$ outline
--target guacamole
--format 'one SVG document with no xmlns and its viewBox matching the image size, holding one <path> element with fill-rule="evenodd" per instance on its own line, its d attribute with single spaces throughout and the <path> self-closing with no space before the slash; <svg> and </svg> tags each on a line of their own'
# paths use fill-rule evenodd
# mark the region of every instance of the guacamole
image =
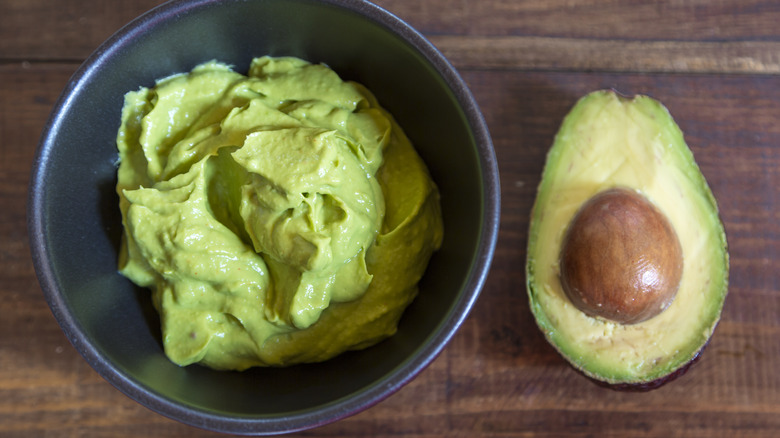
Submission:
<svg viewBox="0 0 780 438">
<path fill-rule="evenodd" d="M 214 60 L 185 73 L 159 80 L 155 86 L 126 94 L 117 141 L 119 160 L 117 190 L 125 230 L 119 257 L 119 271 L 139 286 L 151 288 L 153 304 L 159 313 L 165 353 L 177 365 L 199 363 L 217 369 L 241 370 L 255 366 L 278 366 L 326 360 L 347 350 L 366 348 L 395 333 L 399 317 L 417 294 L 417 285 L 433 252 L 441 245 L 443 231 L 438 191 L 426 168 L 403 131 L 363 85 L 343 80 L 331 69 L 295 58 L 254 58 L 246 76 Z"/>
</svg>

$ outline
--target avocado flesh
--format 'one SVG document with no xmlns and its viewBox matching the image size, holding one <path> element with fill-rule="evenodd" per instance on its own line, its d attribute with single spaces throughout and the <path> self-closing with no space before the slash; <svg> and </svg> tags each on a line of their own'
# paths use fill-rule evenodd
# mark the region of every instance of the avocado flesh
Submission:
<svg viewBox="0 0 780 438">
<path fill-rule="evenodd" d="M 687 145 L 679 128 L 663 105 L 649 97 L 639 96 L 630 99 L 602 89 L 583 97 L 565 118 L 548 155 L 531 218 L 526 269 L 530 306 L 538 325 L 548 340 L 574 367 L 595 380 L 616 385 L 634 384 L 642 385 L 670 376 L 696 358 L 711 336 L 718 321 L 727 292 L 728 274 L 728 258 L 726 237 L 715 200 Z M 671 305 L 657 316 L 638 324 L 626 325 L 586 315 L 569 301 L 562 289 L 559 276 L 559 255 L 564 234 L 571 220 L 582 204 L 596 194 L 613 187 L 626 187 L 640 191 L 666 215 L 679 237 L 683 255 L 683 272 L 677 294 Z"/>
</svg>

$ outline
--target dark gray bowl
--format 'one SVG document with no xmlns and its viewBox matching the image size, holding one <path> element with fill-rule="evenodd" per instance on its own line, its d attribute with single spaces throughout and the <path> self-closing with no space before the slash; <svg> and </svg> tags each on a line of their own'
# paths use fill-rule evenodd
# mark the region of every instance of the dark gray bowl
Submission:
<svg viewBox="0 0 780 438">
<path fill-rule="evenodd" d="M 130 397 L 161 414 L 201 428 L 241 434 L 271 434 L 311 428 L 357 413 L 397 391 L 435 358 L 467 316 L 486 278 L 498 232 L 500 191 L 497 167 L 489 133 L 476 103 L 457 72 L 433 46 L 401 20 L 368 2 L 357 0 L 196 0 L 170 2 L 136 19 L 98 48 L 73 76 L 56 105 L 41 138 L 31 180 L 28 224 L 35 267 L 51 310 L 73 345 L 104 378 Z M 136 287 L 116 272 L 116 256 L 121 224 L 115 192 L 115 140 L 124 93 L 171 74 L 185 71 L 212 58 L 235 65 L 242 72 L 254 55 L 290 55 L 328 64 L 344 77 L 366 84 L 403 126 L 427 164 L 441 191 L 446 234 L 442 249 L 434 256 L 421 284 L 421 294 L 403 316 L 397 335 L 368 350 L 346 354 L 325 363 L 278 369 L 253 369 L 242 373 L 213 371 L 196 365 L 181 369 L 168 361 L 162 350 L 157 316 L 151 306 L 148 291 Z"/>
</svg>

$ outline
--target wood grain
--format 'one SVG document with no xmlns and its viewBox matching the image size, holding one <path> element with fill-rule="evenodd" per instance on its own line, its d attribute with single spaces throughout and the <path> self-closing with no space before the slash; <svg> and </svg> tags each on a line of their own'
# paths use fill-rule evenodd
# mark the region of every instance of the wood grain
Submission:
<svg viewBox="0 0 780 438">
<path fill-rule="evenodd" d="M 777 40 L 780 29 L 777 24 L 780 19 L 780 5 L 774 0 L 717 1 L 703 0 L 621 0 L 615 1 L 593 0 L 558 0 L 536 1 L 498 0 L 479 1 L 457 0 L 430 0 L 415 2 L 404 0 L 378 0 L 377 4 L 402 17 L 426 35 L 507 36 L 571 37 L 576 38 L 638 40 L 712 41 Z"/>
<path fill-rule="evenodd" d="M 594 71 L 617 72 L 747 74 L 780 74 L 780 42 L 762 41 L 712 42 L 672 41 L 637 41 L 518 36 L 496 37 L 445 36 L 433 36 L 429 39 L 452 62 L 460 68 L 473 69 L 477 68 L 564 71 Z"/>
<path fill-rule="evenodd" d="M 355 416 L 295 436 L 326 437 L 452 437 L 773 437 L 780 436 L 780 191 L 780 49 L 780 2 L 764 1 L 510 0 L 382 0 L 377 3 L 412 24 L 446 54 L 460 71 L 481 107 L 492 134 L 501 172 L 502 208 L 500 235 L 492 269 L 477 306 L 443 354 L 415 380 L 387 400 Z M 646 93 L 664 102 L 680 125 L 720 205 L 732 255 L 730 292 L 720 325 L 700 362 L 678 380 L 650 393 L 620 393 L 598 387 L 567 366 L 539 332 L 529 312 L 523 272 L 529 215 L 546 154 L 561 120 L 579 96 L 599 88 L 614 88 L 625 94 Z M 96 374 L 69 344 L 46 306 L 32 267 L 26 233 L 27 183 L 37 141 L 53 103 L 76 68 L 100 43 L 130 19 L 161 2 L 154 0 L 59 0 L 5 0 L 0 3 L 0 225 L 0 437 L 96 437 L 203 437 L 219 435 L 186 426 L 152 412 L 121 394 Z"/>
</svg>

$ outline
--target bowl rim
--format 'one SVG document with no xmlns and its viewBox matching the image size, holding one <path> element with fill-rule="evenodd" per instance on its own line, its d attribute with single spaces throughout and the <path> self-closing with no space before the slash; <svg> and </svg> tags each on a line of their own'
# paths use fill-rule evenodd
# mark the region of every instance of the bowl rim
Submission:
<svg viewBox="0 0 780 438">
<path fill-rule="evenodd" d="M 28 195 L 27 222 L 33 264 L 45 298 L 55 318 L 72 345 L 101 376 L 121 392 L 154 412 L 189 425 L 212 431 L 248 435 L 270 435 L 300 431 L 324 425 L 358 413 L 382 401 L 400 389 L 426 368 L 443 350 L 470 312 L 486 281 L 498 236 L 500 216 L 500 183 L 497 162 L 487 125 L 471 92 L 457 71 L 437 48 L 415 29 L 392 13 L 366 0 L 301 0 L 307 2 L 324 4 L 353 12 L 394 34 L 407 43 L 431 65 L 453 94 L 474 136 L 482 182 L 482 209 L 479 239 L 468 277 L 462 290 L 473 291 L 461 294 L 448 312 L 456 316 L 439 325 L 437 329 L 418 350 L 420 354 L 406 360 L 381 379 L 351 394 L 321 406 L 279 416 L 256 416 L 217 414 L 170 400 L 114 367 L 100 349 L 90 343 L 82 326 L 69 311 L 67 302 L 58 291 L 58 282 L 48 254 L 48 244 L 45 238 L 43 195 L 46 177 L 46 163 L 56 139 L 55 133 L 61 129 L 63 114 L 67 113 L 75 94 L 96 71 L 102 60 L 111 57 L 122 44 L 160 21 L 193 10 L 214 5 L 247 0 L 172 0 L 149 10 L 126 24 L 99 46 L 79 67 L 69 80 L 55 104 L 41 134 L 33 164 Z"/>
</svg>

